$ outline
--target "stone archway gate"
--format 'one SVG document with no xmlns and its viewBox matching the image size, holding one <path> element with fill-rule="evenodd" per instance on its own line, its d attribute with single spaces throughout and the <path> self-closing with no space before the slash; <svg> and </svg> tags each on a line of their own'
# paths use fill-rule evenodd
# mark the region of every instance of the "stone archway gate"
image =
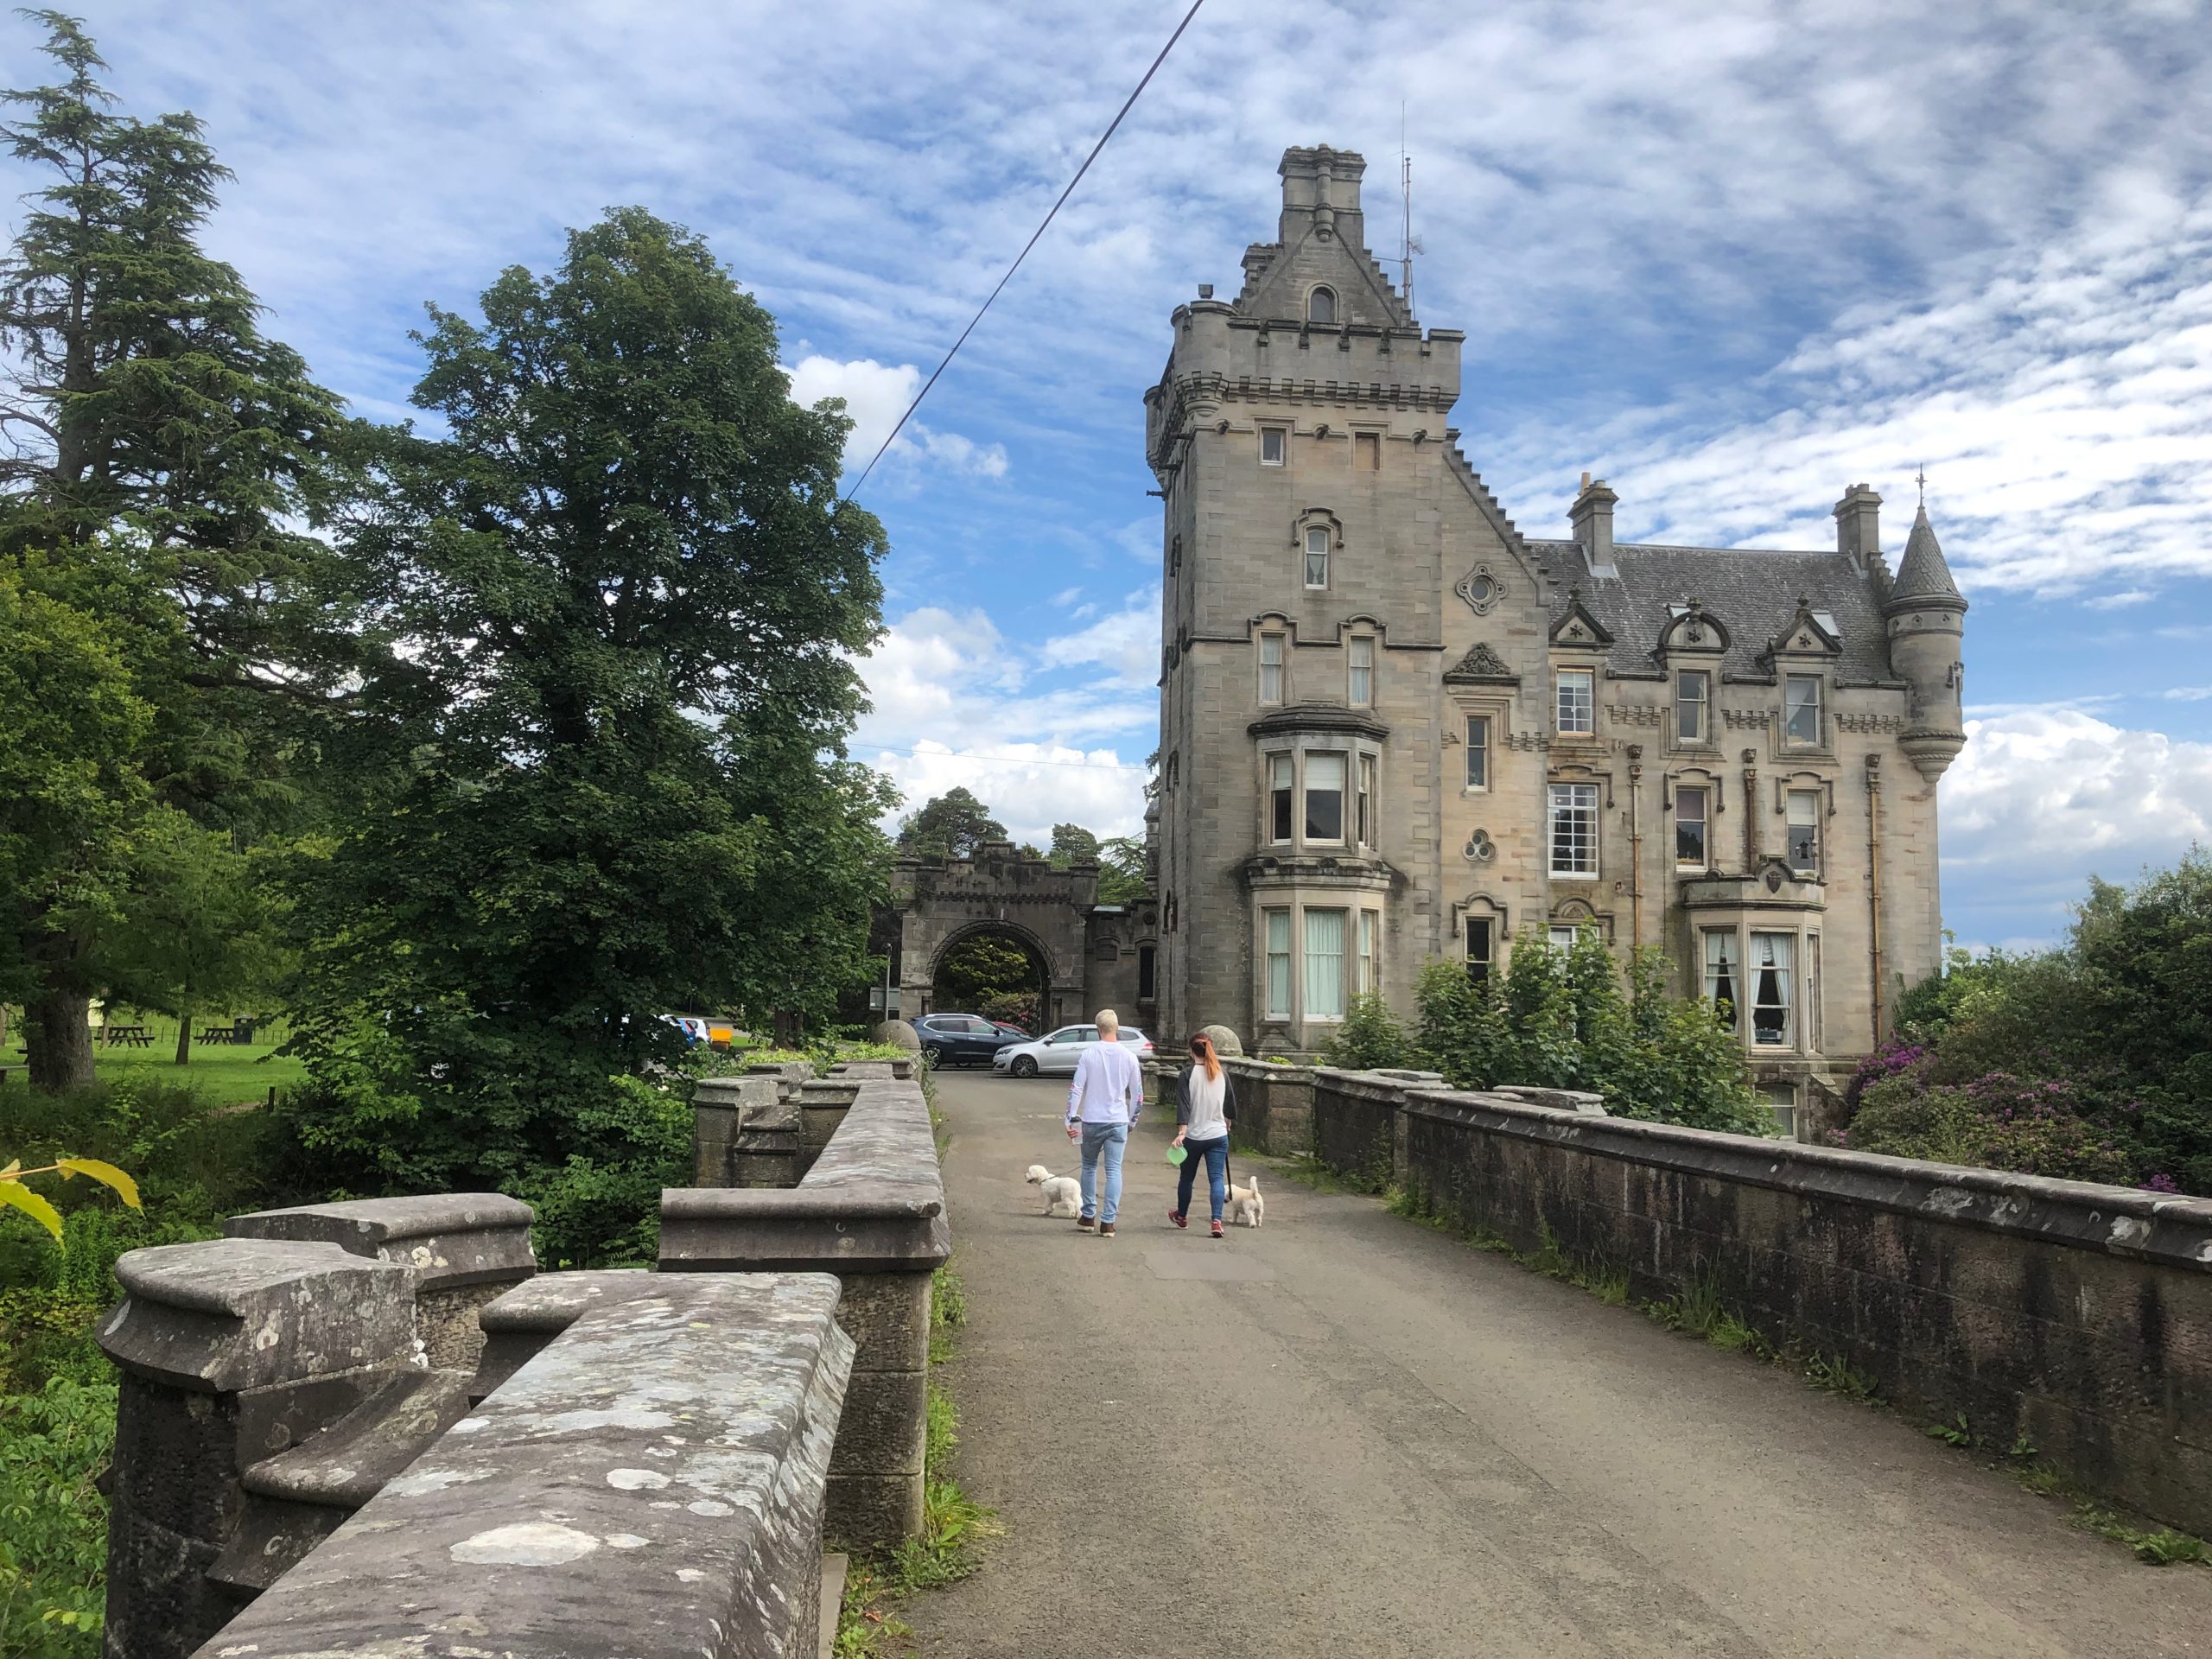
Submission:
<svg viewBox="0 0 2212 1659">
<path fill-rule="evenodd" d="M 1045 1028 L 1080 1020 L 1085 1014 L 1087 918 L 1095 903 L 1098 869 L 1089 862 L 1059 869 L 1045 861 L 1021 857 L 1010 842 L 986 842 L 966 860 L 900 858 L 894 866 L 893 909 L 898 920 L 899 1018 L 931 1012 L 936 973 L 947 949 L 963 938 L 982 931 L 1001 931 L 1021 938 L 1046 966 Z"/>
</svg>

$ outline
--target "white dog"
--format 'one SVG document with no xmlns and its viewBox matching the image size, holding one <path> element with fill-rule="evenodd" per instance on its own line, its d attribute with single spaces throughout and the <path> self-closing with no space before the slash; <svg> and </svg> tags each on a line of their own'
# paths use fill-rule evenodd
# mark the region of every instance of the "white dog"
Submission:
<svg viewBox="0 0 2212 1659">
<path fill-rule="evenodd" d="M 1256 1175 L 1252 1175 L 1246 1185 L 1230 1184 L 1229 1190 L 1230 1219 L 1232 1224 L 1243 1224 L 1256 1229 L 1263 1225 L 1264 1201 L 1258 1186 Z"/>
<path fill-rule="evenodd" d="M 1027 1173 L 1026 1182 L 1039 1186 L 1045 1201 L 1045 1216 L 1057 1218 L 1075 1218 L 1080 1214 L 1080 1187 L 1077 1179 L 1068 1176 L 1053 1176 L 1042 1165 L 1032 1165 Z"/>
</svg>

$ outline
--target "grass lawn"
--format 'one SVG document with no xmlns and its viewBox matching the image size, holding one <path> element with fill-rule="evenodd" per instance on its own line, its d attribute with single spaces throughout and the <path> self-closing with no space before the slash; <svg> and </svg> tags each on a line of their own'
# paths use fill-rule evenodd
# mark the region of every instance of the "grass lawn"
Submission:
<svg viewBox="0 0 2212 1659">
<path fill-rule="evenodd" d="M 94 1052 L 97 1074 L 104 1082 L 139 1076 L 188 1086 L 213 1106 L 264 1102 L 271 1087 L 286 1087 L 302 1079 L 305 1071 L 297 1058 L 275 1058 L 275 1051 L 288 1035 L 280 1026 L 251 1046 L 193 1046 L 188 1063 L 181 1068 L 175 1064 L 175 1021 L 158 1016 L 145 1016 L 152 1042 L 148 1047 L 110 1048 L 96 1040 Z M 24 1058 L 18 1033 L 11 1029 L 0 1063 L 13 1065 Z M 3 1085 L 12 1090 L 24 1086 L 19 1073 Z M 219 1020 L 202 1018 L 195 1023 L 202 1029 Z"/>
</svg>

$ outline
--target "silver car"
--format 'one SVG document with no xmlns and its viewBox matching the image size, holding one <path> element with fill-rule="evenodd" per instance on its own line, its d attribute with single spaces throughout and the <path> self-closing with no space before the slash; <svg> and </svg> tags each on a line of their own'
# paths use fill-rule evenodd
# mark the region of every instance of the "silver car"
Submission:
<svg viewBox="0 0 2212 1659">
<path fill-rule="evenodd" d="M 1030 1078 L 1043 1074 L 1072 1074 L 1083 1054 L 1101 1041 L 1096 1025 L 1072 1025 L 1058 1029 L 1041 1039 L 1002 1047 L 993 1057 L 994 1071 Z M 1120 1027 L 1119 1042 L 1142 1059 L 1152 1058 L 1155 1052 L 1151 1040 L 1140 1031 L 1126 1026 Z"/>
</svg>

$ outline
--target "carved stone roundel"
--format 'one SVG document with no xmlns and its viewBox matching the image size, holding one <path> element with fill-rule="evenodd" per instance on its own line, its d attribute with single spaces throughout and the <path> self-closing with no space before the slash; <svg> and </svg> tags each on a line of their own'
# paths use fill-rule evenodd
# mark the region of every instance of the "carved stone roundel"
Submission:
<svg viewBox="0 0 2212 1659">
<path fill-rule="evenodd" d="M 1477 615 L 1488 615 L 1504 594 L 1503 585 L 1484 563 L 1479 563 L 1455 585 L 1454 592 L 1466 602 Z"/>
</svg>

